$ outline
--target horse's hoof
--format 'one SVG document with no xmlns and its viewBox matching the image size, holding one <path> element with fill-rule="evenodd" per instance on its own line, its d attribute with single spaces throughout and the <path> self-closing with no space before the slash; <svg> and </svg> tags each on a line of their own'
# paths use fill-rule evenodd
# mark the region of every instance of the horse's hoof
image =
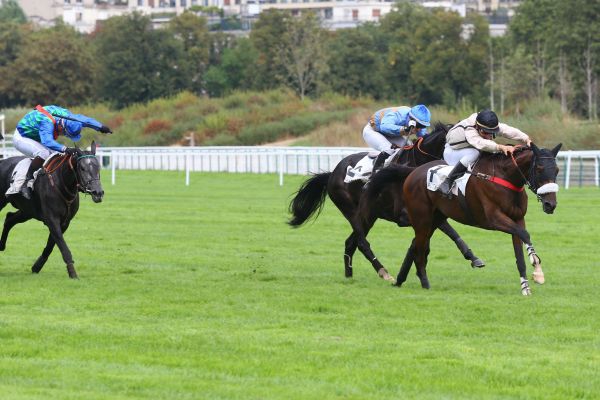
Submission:
<svg viewBox="0 0 600 400">
<path fill-rule="evenodd" d="M 485 267 L 485 264 L 481 259 L 477 258 L 476 259 L 471 261 L 471 267 L 474 268 L 481 268 Z"/>
<path fill-rule="evenodd" d="M 6 249 L 6 245 L 4 244 L 0 244 L 0 251 L 4 251 Z"/>
<path fill-rule="evenodd" d="M 535 283 L 540 284 L 540 285 L 545 283 L 545 279 L 544 274 L 543 272 L 535 272 L 534 270 L 532 277 Z"/>
<path fill-rule="evenodd" d="M 531 289 L 528 287 L 523 289 L 522 288 L 521 292 L 523 296 L 531 296 L 532 294 Z"/>
<path fill-rule="evenodd" d="M 378 275 L 383 279 L 386 281 L 390 282 L 393 284 L 397 283 L 396 282 L 395 278 L 390 275 L 384 268 L 383 268 L 379 270 Z"/>
<path fill-rule="evenodd" d="M 79 280 L 79 276 L 78 278 L 77 274 L 72 274 L 74 275 L 69 275 L 69 277 L 70 279 Z"/>
</svg>

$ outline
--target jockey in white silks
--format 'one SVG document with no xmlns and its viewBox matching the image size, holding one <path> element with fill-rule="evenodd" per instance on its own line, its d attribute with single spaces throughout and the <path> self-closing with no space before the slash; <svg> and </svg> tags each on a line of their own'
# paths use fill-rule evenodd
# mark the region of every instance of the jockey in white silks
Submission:
<svg viewBox="0 0 600 400">
<path fill-rule="evenodd" d="M 386 159 L 394 153 L 394 145 L 401 149 L 407 144 L 409 135 L 414 134 L 418 137 L 422 137 L 427 134 L 426 127 L 430 126 L 431 113 L 425 105 L 417 105 L 412 108 L 405 106 L 386 108 L 378 111 L 373 114 L 363 130 L 363 138 L 368 145 L 380 152 L 373 165 L 373 174 L 382 167 Z"/>
<path fill-rule="evenodd" d="M 440 186 L 438 190 L 446 196 L 450 196 L 452 186 L 455 180 L 466 172 L 469 166 L 473 165 L 478 160 L 481 151 L 488 152 L 503 152 L 506 156 L 514 151 L 514 146 L 499 144 L 492 140 L 499 136 L 520 141 L 529 146 L 531 141 L 528 135 L 518 129 L 503 123 L 499 123 L 497 115 L 492 110 L 483 110 L 478 113 L 474 113 L 451 128 L 446 135 L 446 143 L 443 156 L 445 161 L 454 168 Z"/>
</svg>

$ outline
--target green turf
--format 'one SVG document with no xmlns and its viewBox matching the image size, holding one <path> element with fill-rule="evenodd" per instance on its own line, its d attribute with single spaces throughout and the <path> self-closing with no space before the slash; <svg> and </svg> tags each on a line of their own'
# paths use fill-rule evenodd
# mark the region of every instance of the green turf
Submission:
<svg viewBox="0 0 600 400">
<path fill-rule="evenodd" d="M 118 172 L 115 186 L 104 176 L 105 201 L 99 205 L 84 197 L 80 212 L 66 235 L 81 279 L 71 282 L 57 250 L 39 275 L 30 275 L 29 268 L 44 247 L 47 231 L 37 220 L 16 226 L 0 259 L 0 399 L 433 399 L 588 399 L 600 397 L 600 333 L 598 286 L 600 282 L 600 264 L 598 254 L 600 192 L 595 188 L 561 191 L 555 215 L 544 215 L 539 204 L 532 200 L 527 225 L 546 272 L 546 285 L 533 287 L 533 297 L 522 297 L 509 235 L 455 225 L 487 267 L 473 271 L 448 238 L 435 233 L 428 271 L 432 290 L 422 290 L 413 271 L 401 290 L 379 279 L 359 253 L 354 259 L 355 279 L 343 278 L 343 243 L 350 229 L 330 201 L 316 222 L 294 230 L 285 225 L 288 200 L 304 178 L 287 176 L 281 188 L 275 175 L 193 174 L 188 188 L 181 172 Z M 394 275 L 397 271 L 413 231 L 379 221 L 369 238 L 377 255 Z"/>
</svg>

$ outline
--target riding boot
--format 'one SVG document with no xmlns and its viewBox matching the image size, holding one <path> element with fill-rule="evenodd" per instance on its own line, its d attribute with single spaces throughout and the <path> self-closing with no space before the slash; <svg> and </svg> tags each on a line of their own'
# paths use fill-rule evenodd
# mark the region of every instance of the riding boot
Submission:
<svg viewBox="0 0 600 400">
<path fill-rule="evenodd" d="M 452 197 L 451 190 L 455 180 L 459 177 L 463 175 L 467 170 L 466 166 L 459 162 L 459 163 L 455 165 L 453 169 L 449 174 L 446 179 L 442 182 L 438 189 L 442 194 L 448 197 Z"/>
<path fill-rule="evenodd" d="M 391 155 L 384 151 L 381 151 L 377 157 L 374 162 L 371 176 L 372 176 L 383 167 L 384 164 L 386 159 Z"/>
<path fill-rule="evenodd" d="M 25 181 L 21 189 L 21 193 L 23 197 L 29 200 L 32 194 L 32 189 L 29 184 L 30 181 L 33 180 L 33 175 L 35 171 L 42 167 L 45 160 L 39 157 L 35 157 L 32 161 L 26 174 Z"/>
</svg>

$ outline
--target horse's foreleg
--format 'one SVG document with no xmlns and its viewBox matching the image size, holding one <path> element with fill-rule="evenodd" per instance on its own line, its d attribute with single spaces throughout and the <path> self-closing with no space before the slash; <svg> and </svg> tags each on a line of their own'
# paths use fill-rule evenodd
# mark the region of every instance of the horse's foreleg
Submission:
<svg viewBox="0 0 600 400">
<path fill-rule="evenodd" d="M 357 243 L 356 236 L 354 232 L 352 232 L 345 242 L 344 264 L 345 270 L 345 277 L 350 279 L 353 275 L 353 271 L 352 262 L 353 256 L 357 248 Z"/>
<path fill-rule="evenodd" d="M 71 252 L 66 243 L 64 239 L 63 232 L 59 222 L 53 219 L 46 222 L 47 227 L 48 226 L 52 240 L 55 242 L 61 252 L 64 261 L 66 265 L 67 271 L 70 278 L 74 279 L 78 279 L 78 277 L 74 265 Z M 66 227 L 63 229 L 66 230 Z"/>
<path fill-rule="evenodd" d="M 415 263 L 417 271 L 417 275 L 420 279 L 422 288 L 426 289 L 430 289 L 430 286 L 426 272 L 426 267 L 428 255 L 430 251 L 429 243 L 432 232 L 417 232 L 414 240 L 415 246 Z"/>
<path fill-rule="evenodd" d="M 52 235 L 49 235 L 46 246 L 43 251 L 39 258 L 35 262 L 31 269 L 32 273 L 39 273 L 47 261 L 55 245 L 55 241 L 53 240 Z"/>
<path fill-rule="evenodd" d="M 530 289 L 526 274 L 526 266 L 523 253 L 523 244 L 521 238 L 517 235 L 513 233 L 512 238 L 514 250 L 516 260 L 517 268 L 519 272 L 521 283 L 521 293 L 526 296 L 531 295 L 531 289 Z"/>
<path fill-rule="evenodd" d="M 471 266 L 474 268 L 483 268 L 485 264 L 482 260 L 475 256 L 472 251 L 463 239 L 459 235 L 455 229 L 445 220 L 438 228 L 454 241 L 457 247 L 460 251 L 464 258 L 471 261 Z"/>
<path fill-rule="evenodd" d="M 8 212 L 6 216 L 2 233 L 0 239 L 0 251 L 5 250 L 7 238 L 10 231 L 16 224 L 24 222 L 32 218 L 25 214 L 20 210 L 13 212 Z"/>
</svg>

